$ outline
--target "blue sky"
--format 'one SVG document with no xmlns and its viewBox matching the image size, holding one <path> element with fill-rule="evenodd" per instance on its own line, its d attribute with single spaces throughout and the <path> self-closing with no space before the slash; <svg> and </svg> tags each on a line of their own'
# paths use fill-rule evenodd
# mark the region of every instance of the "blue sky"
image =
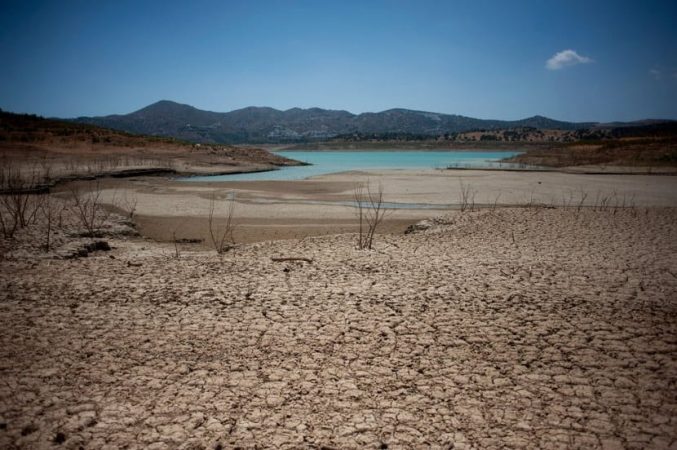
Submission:
<svg viewBox="0 0 677 450">
<path fill-rule="evenodd" d="M 0 1 L 0 109 L 61 117 L 127 113 L 164 98 L 215 111 L 226 111 L 252 105 L 283 109 L 315 106 L 358 113 L 399 107 L 465 115 L 480 118 L 517 119 L 538 114 L 564 120 L 583 121 L 632 120 L 651 117 L 677 119 L 677 1 L 426 1 L 315 0 L 311 1 L 92 1 Z"/>
</svg>

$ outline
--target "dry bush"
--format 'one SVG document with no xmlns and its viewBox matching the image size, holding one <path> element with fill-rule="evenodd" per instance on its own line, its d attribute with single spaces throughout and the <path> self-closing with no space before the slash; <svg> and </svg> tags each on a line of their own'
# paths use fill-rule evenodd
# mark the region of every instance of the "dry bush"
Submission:
<svg viewBox="0 0 677 450">
<path fill-rule="evenodd" d="M 84 228 L 87 237 L 99 237 L 104 224 L 105 224 L 111 213 L 104 208 L 101 196 L 102 190 L 99 182 L 97 180 L 94 185 L 93 189 L 83 190 L 77 185 L 72 185 L 70 191 L 80 225 Z"/>
<path fill-rule="evenodd" d="M 60 215 L 59 209 L 60 209 L 50 194 L 47 194 L 42 202 L 41 202 L 39 210 L 44 222 L 44 228 L 45 234 L 43 248 L 45 252 L 49 252 L 51 248 L 51 240 L 56 219 L 58 215 Z"/>
<path fill-rule="evenodd" d="M 376 191 L 371 188 L 371 184 L 368 182 L 365 184 L 358 184 L 354 190 L 354 199 L 357 210 L 359 228 L 357 244 L 359 249 L 372 249 L 375 234 L 378 227 L 384 219 L 388 211 L 383 205 L 383 188 L 380 183 Z"/>
<path fill-rule="evenodd" d="M 578 215 L 583 207 L 588 196 L 588 192 L 581 190 L 580 194 L 580 198 L 576 208 L 576 217 L 578 217 Z"/>
<path fill-rule="evenodd" d="M 535 202 L 534 196 L 535 190 L 535 188 L 533 188 L 530 194 L 530 197 L 528 201 L 525 205 L 528 208 L 533 208 L 537 206 L 538 206 Z"/>
<path fill-rule="evenodd" d="M 120 198 L 119 196 L 116 206 L 126 212 L 127 216 L 131 221 L 133 219 L 137 208 L 138 200 L 136 193 L 132 192 L 130 195 L 126 190 Z"/>
<path fill-rule="evenodd" d="M 235 245 L 235 241 L 233 236 L 234 228 L 233 217 L 234 219 L 235 196 L 235 192 L 230 192 L 226 201 L 225 221 L 220 223 L 215 219 L 216 199 L 214 194 L 211 194 L 208 218 L 208 224 L 211 242 L 214 248 L 218 254 L 222 254 L 232 249 Z"/>
<path fill-rule="evenodd" d="M 491 206 L 491 211 L 495 211 L 497 207 L 499 199 L 500 199 L 501 193 L 499 192 L 494 199 L 494 201 L 492 205 Z"/>
<path fill-rule="evenodd" d="M 629 210 L 634 212 L 635 208 L 635 195 L 634 193 L 630 196 L 624 193 L 622 197 L 616 195 L 616 200 L 613 206 L 613 211 L 614 215 L 620 210 Z"/>
<path fill-rule="evenodd" d="M 175 224 L 174 228 L 172 230 L 172 242 L 174 246 L 174 254 L 171 256 L 176 259 L 181 259 L 181 249 L 179 244 L 183 242 L 183 240 L 178 238 L 177 234 L 184 224 L 185 220 Z"/>
<path fill-rule="evenodd" d="M 621 198 L 615 190 L 608 194 L 604 194 L 600 191 L 598 191 L 592 209 L 595 211 L 611 211 L 615 214 L 618 210 L 625 207 L 628 200 L 626 194 Z M 634 195 L 631 197 L 634 205 Z"/>
<path fill-rule="evenodd" d="M 630 195 L 627 194 L 619 195 L 615 190 L 610 193 L 602 193 L 602 191 L 597 191 L 594 201 L 590 207 L 591 210 L 600 212 L 611 211 L 615 215 L 620 211 L 628 211 L 635 216 L 638 215 L 635 192 Z M 579 204 L 577 206 L 577 216 L 588 196 L 587 192 L 581 191 L 581 196 Z"/>
<path fill-rule="evenodd" d="M 4 160 L 0 172 L 0 229 L 5 238 L 12 238 L 18 229 L 26 227 L 35 222 L 42 198 L 38 193 L 44 180 L 36 166 L 31 167 L 30 170 L 24 170 L 8 161 Z"/>
<path fill-rule="evenodd" d="M 39 167 L 40 178 L 41 178 L 43 183 L 48 183 L 51 179 L 52 171 L 52 167 L 54 164 L 54 162 L 47 158 L 47 156 L 42 157 L 37 163 L 37 167 Z"/>
<path fill-rule="evenodd" d="M 460 191 L 459 195 L 460 207 L 462 212 L 475 210 L 475 198 L 477 191 L 472 188 L 469 184 L 464 184 L 463 180 L 459 179 L 460 185 Z"/>
<path fill-rule="evenodd" d="M 563 193 L 562 196 L 562 208 L 565 209 L 569 209 L 571 206 L 573 202 L 574 197 L 574 193 L 572 190 L 568 190 L 568 197 L 566 197 Z M 554 202 L 551 203 L 554 205 Z"/>
<path fill-rule="evenodd" d="M 172 233 L 172 239 L 174 246 L 174 250 L 175 250 L 174 254 L 174 258 L 179 259 L 180 259 L 181 255 L 179 247 L 179 243 L 176 234 L 176 228 Z"/>
</svg>

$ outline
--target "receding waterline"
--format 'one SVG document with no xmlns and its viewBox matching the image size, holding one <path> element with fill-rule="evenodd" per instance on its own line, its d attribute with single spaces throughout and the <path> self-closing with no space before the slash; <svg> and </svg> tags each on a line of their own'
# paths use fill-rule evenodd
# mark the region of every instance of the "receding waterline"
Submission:
<svg viewBox="0 0 677 450">
<path fill-rule="evenodd" d="M 522 153 L 518 151 L 405 151 L 400 150 L 388 151 L 380 151 L 285 151 L 277 152 L 279 155 L 307 163 L 312 165 L 283 167 L 272 171 L 209 176 L 198 176 L 182 178 L 183 181 L 213 182 L 224 181 L 257 181 L 280 180 L 299 180 L 321 175 L 350 171 L 410 169 L 482 168 L 505 169 L 517 167 L 517 165 L 500 161 Z"/>
</svg>

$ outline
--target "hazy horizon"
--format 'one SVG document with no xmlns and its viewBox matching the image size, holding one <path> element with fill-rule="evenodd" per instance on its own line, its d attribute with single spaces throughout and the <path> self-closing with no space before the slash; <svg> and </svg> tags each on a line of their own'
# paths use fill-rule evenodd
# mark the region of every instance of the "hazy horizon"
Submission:
<svg viewBox="0 0 677 450">
<path fill-rule="evenodd" d="M 516 120 L 537 115 L 571 122 L 606 122 L 648 119 L 677 119 L 677 5 L 668 1 L 636 2 L 607 0 L 593 3 L 525 1 L 513 6 L 500 2 L 382 1 L 320 4 L 312 1 L 212 2 L 117 2 L 113 3 L 69 2 L 3 2 L 0 18 L 0 52 L 6 67 L 0 74 L 0 108 L 7 111 L 33 113 L 49 117 L 70 117 L 127 114 L 164 99 L 211 111 L 225 112 L 252 106 L 265 106 L 281 110 L 315 107 L 361 113 L 400 108 L 466 116 L 483 119 Z"/>
</svg>

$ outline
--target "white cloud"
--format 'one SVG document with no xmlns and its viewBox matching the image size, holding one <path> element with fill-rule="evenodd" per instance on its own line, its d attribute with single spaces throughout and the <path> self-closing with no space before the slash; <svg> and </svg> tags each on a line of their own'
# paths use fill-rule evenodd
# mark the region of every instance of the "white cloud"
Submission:
<svg viewBox="0 0 677 450">
<path fill-rule="evenodd" d="M 580 55 L 575 51 L 570 49 L 566 49 L 557 53 L 549 59 L 546 63 L 546 68 L 550 70 L 559 70 L 566 67 L 581 64 L 590 63 L 594 61 L 590 58 L 585 56 Z"/>
<path fill-rule="evenodd" d="M 677 80 L 677 69 L 674 68 L 670 69 L 663 66 L 655 66 L 647 71 L 648 73 L 654 80 L 659 81 L 673 79 Z"/>
</svg>

